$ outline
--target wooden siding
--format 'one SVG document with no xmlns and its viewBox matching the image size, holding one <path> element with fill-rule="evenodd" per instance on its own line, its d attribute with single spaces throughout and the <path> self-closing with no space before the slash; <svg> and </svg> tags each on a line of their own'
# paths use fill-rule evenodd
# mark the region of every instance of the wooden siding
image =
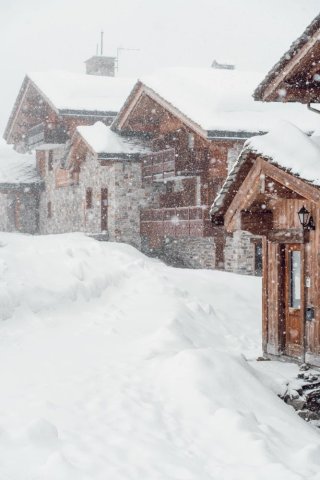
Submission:
<svg viewBox="0 0 320 480">
<path fill-rule="evenodd" d="M 141 235 L 152 238 L 157 237 L 163 238 L 166 236 L 174 237 L 174 238 L 187 236 L 202 237 L 206 234 L 208 223 L 208 211 L 198 207 L 186 208 L 173 208 L 153 209 L 143 210 L 141 213 L 141 231 L 140 229 Z"/>
<path fill-rule="evenodd" d="M 69 170 L 65 169 L 57 168 L 55 170 L 55 187 L 58 188 L 65 187 L 69 186 L 73 184 L 73 179 L 71 174 Z"/>
</svg>

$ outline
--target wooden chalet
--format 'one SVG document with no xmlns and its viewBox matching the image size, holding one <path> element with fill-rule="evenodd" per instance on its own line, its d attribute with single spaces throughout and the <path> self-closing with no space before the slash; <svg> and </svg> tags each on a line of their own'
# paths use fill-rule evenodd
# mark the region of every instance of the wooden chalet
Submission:
<svg viewBox="0 0 320 480">
<path fill-rule="evenodd" d="M 103 121 L 106 125 L 110 125 L 119 111 L 133 84 L 130 79 L 117 78 L 92 74 L 76 74 L 68 72 L 40 72 L 28 74 L 24 79 L 5 130 L 4 137 L 7 143 L 14 145 L 16 150 L 23 152 L 29 151 L 42 144 L 64 143 L 71 138 L 77 126 L 82 125 L 90 125 L 98 121 Z"/>
<path fill-rule="evenodd" d="M 213 68 L 193 69 L 169 69 L 137 82 L 134 88 L 115 120 L 111 128 L 124 135 L 141 137 L 149 141 L 153 153 L 145 156 L 142 168 L 142 178 L 145 185 L 154 185 L 153 203 L 141 211 L 140 231 L 145 251 L 174 259 L 175 263 L 198 267 L 220 268 L 241 273 L 259 273 L 261 266 L 261 238 L 239 232 L 232 236 L 219 226 L 212 228 L 209 221 L 209 208 L 241 150 L 246 139 L 253 135 L 265 133 L 279 116 L 304 120 L 310 129 L 316 124 L 311 112 L 304 113 L 300 105 L 291 105 L 284 109 L 277 105 L 271 109 L 260 103 L 254 102 L 251 95 L 259 76 L 238 71 L 230 66 L 214 63 Z"/>
<path fill-rule="evenodd" d="M 263 237 L 263 352 L 268 357 L 294 360 L 320 366 L 320 156 L 320 138 L 316 133 L 307 135 L 291 124 L 281 123 L 271 133 L 249 140 L 210 210 L 214 224 L 222 224 L 230 233 L 240 228 Z M 318 16 L 256 89 L 254 97 L 258 100 L 285 102 L 298 102 L 310 104 L 320 102 L 320 17 Z M 320 128 L 320 116 L 314 114 Z M 318 108 L 315 104 L 311 108 L 317 112 Z"/>
</svg>

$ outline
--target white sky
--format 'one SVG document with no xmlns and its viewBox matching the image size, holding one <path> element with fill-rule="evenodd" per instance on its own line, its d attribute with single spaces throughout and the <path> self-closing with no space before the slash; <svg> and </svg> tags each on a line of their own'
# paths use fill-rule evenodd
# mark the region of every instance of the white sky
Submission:
<svg viewBox="0 0 320 480">
<path fill-rule="evenodd" d="M 104 30 L 105 55 L 115 55 L 117 47 L 140 48 L 140 52 L 122 52 L 119 64 L 119 74 L 137 77 L 161 67 L 180 66 L 209 66 L 214 58 L 220 61 L 233 61 L 239 68 L 254 70 L 266 73 L 310 22 L 319 12 L 319 0 L 85 0 L 0 0 L 0 52 L 1 58 L 0 129 L 2 133 L 25 73 L 29 71 L 60 69 L 84 72 L 84 60 L 94 54 L 100 35 L 100 29 Z"/>
</svg>

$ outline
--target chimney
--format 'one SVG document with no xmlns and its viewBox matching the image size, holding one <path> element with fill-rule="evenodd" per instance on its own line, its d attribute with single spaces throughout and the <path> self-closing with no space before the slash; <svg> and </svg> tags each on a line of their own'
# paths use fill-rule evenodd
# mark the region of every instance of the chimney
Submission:
<svg viewBox="0 0 320 480">
<path fill-rule="evenodd" d="M 235 65 L 231 64 L 221 64 L 219 63 L 215 60 L 213 60 L 211 67 L 215 69 L 222 69 L 229 70 L 233 70 L 235 69 Z"/>
<path fill-rule="evenodd" d="M 104 76 L 115 77 L 115 64 L 116 58 L 112 57 L 100 56 L 96 55 L 91 57 L 85 62 L 86 66 L 86 74 L 91 75 Z"/>
</svg>

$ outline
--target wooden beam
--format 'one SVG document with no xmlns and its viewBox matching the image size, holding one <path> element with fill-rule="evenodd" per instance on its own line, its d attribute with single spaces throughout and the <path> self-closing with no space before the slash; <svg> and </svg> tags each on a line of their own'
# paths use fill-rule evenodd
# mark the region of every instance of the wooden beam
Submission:
<svg viewBox="0 0 320 480">
<path fill-rule="evenodd" d="M 144 85 L 140 84 L 132 100 L 128 106 L 124 111 L 123 114 L 120 114 L 120 119 L 118 122 L 118 127 L 120 131 L 121 129 L 131 113 L 134 109 L 139 101 L 142 95 L 143 90 L 143 86 Z"/>
<path fill-rule="evenodd" d="M 270 100 L 271 98 L 280 87 L 282 82 L 285 81 L 288 74 L 293 74 L 298 68 L 300 62 L 319 41 L 319 33 L 317 30 L 312 37 L 301 49 L 286 66 L 283 70 L 279 72 L 277 76 L 273 79 L 271 84 L 265 89 L 263 96 L 263 101 Z"/>
<path fill-rule="evenodd" d="M 226 228 L 229 232 L 233 231 L 234 227 L 232 224 L 235 217 L 236 213 L 239 213 L 252 203 L 252 199 L 257 193 L 256 189 L 261 172 L 261 160 L 262 159 L 258 158 L 253 166 L 250 170 L 246 177 L 232 201 L 225 215 L 224 219 L 224 223 Z"/>
<path fill-rule="evenodd" d="M 271 164 L 267 161 L 260 158 L 261 167 L 264 173 L 272 178 L 279 183 L 297 193 L 302 197 L 312 202 L 317 203 L 320 201 L 320 190 L 317 188 L 309 184 L 305 181 L 297 177 L 293 174 L 284 171 L 280 168 L 276 166 Z"/>
</svg>

